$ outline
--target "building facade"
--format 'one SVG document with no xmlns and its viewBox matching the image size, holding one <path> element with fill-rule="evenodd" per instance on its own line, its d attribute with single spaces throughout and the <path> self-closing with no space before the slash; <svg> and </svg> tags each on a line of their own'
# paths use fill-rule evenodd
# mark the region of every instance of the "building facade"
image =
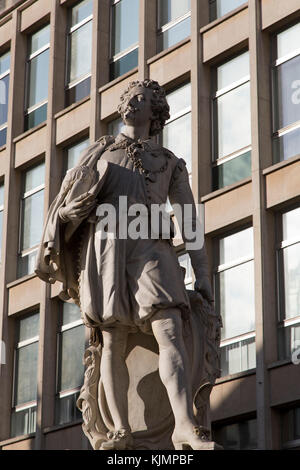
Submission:
<svg viewBox="0 0 300 470">
<path fill-rule="evenodd" d="M 205 234 L 217 310 L 222 314 L 221 362 L 222 372 L 211 394 L 211 421 L 214 438 L 227 449 L 300 449 L 300 42 L 300 9 L 299 0 L 76 0 L 5 0 L 0 2 L 0 336 L 1 344 L 0 407 L 0 449 L 88 449 L 89 445 L 81 430 L 81 417 L 75 406 L 84 371 L 82 356 L 89 337 L 76 306 L 58 300 L 59 286 L 42 283 L 34 274 L 35 259 L 47 210 L 58 191 L 64 174 L 75 165 L 81 150 L 105 134 L 118 134 L 122 124 L 116 111 L 121 93 L 131 80 L 151 78 L 163 85 L 167 93 L 171 116 L 159 140 L 186 161 L 195 200 L 205 207 Z M 193 273 L 183 245 L 177 244 L 179 263 L 186 268 L 186 287 L 193 287 Z"/>
</svg>

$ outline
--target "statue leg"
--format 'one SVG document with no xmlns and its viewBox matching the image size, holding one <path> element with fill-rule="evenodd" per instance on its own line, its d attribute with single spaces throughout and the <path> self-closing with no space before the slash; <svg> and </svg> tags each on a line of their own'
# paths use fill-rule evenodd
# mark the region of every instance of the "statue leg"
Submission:
<svg viewBox="0 0 300 470">
<path fill-rule="evenodd" d="M 114 425 L 115 431 L 122 429 L 130 430 L 128 419 L 128 403 L 127 396 L 129 384 L 129 376 L 125 360 L 125 355 L 127 343 L 128 331 L 127 327 L 119 327 L 108 328 L 102 331 L 103 335 L 103 345 L 100 370 L 101 370 L 101 376 L 107 401 Z"/>
<path fill-rule="evenodd" d="M 161 310 L 154 315 L 151 320 L 153 333 L 158 343 L 159 349 L 159 371 L 160 377 L 167 391 L 170 403 L 175 419 L 175 428 L 172 437 L 173 443 L 176 450 L 181 450 L 185 448 L 213 450 L 217 448 L 215 443 L 209 440 L 208 430 L 198 425 L 193 412 L 193 402 L 187 355 L 182 334 L 182 326 L 181 313 L 179 309 L 167 309 Z"/>
</svg>

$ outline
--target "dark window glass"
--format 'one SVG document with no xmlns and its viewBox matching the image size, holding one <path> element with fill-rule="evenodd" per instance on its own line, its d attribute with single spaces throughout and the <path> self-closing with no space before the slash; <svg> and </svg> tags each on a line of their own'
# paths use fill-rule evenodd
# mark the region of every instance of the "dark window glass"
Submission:
<svg viewBox="0 0 300 470">
<path fill-rule="evenodd" d="M 86 97 L 89 96 L 90 93 L 91 77 L 88 77 L 88 78 L 77 84 L 77 85 L 73 86 L 67 90 L 67 106 L 71 105 L 73 103 L 77 102 Z"/>
<path fill-rule="evenodd" d="M 212 428 L 213 434 L 213 438 L 217 443 L 222 445 L 225 450 L 252 450 L 257 448 L 257 423 L 256 419 L 251 419 L 253 420 L 242 421 L 232 424 L 221 426 L 213 425 Z"/>
<path fill-rule="evenodd" d="M 110 64 L 110 80 L 112 80 L 126 73 L 136 67 L 137 67 L 138 63 L 138 49 L 135 49 L 123 57 Z"/>
</svg>

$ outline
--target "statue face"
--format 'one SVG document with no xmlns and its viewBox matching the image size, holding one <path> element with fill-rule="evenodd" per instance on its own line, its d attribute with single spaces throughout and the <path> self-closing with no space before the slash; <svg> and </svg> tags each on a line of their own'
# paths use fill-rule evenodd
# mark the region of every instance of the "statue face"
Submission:
<svg viewBox="0 0 300 470">
<path fill-rule="evenodd" d="M 136 86 L 131 90 L 129 95 L 127 99 L 126 108 L 124 113 L 123 118 L 124 123 L 133 126 L 138 126 L 147 125 L 153 118 L 152 106 L 151 102 L 152 96 L 152 90 L 142 86 Z"/>
</svg>

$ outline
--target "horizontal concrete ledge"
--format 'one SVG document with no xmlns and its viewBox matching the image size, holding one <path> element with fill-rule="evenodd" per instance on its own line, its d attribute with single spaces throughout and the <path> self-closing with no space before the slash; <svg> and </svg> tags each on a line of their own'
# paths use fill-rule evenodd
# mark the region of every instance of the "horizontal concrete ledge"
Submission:
<svg viewBox="0 0 300 470">
<path fill-rule="evenodd" d="M 85 102 L 90 100 L 90 96 L 86 96 L 88 97 L 83 98 L 79 101 L 75 103 L 74 103 L 60 111 L 54 115 L 54 119 L 57 119 L 72 111 L 74 109 L 75 109 Z"/>
<path fill-rule="evenodd" d="M 186 38 L 172 46 L 164 50 L 147 60 L 147 65 L 149 65 L 167 55 L 177 49 L 190 42 L 192 38 L 188 37 Z"/>
<path fill-rule="evenodd" d="M 241 11 L 248 8 L 248 1 L 242 5 L 229 12 L 225 15 L 209 23 L 209 24 L 202 27 L 201 26 L 200 32 L 201 34 L 206 32 L 212 29 L 216 26 L 226 21 Z"/>
<path fill-rule="evenodd" d="M 217 378 L 215 384 L 216 385 L 218 385 L 227 382 L 225 383 L 232 381 L 251 375 L 256 375 L 256 368 L 245 371 L 243 371 L 238 373 L 232 374 L 222 377 Z"/>
<path fill-rule="evenodd" d="M 201 202 L 205 202 L 211 200 L 224 194 L 225 193 L 232 191 L 246 184 L 251 183 L 252 179 L 249 177 L 225 187 L 217 190 L 206 195 L 201 198 Z"/>
<path fill-rule="evenodd" d="M 42 434 L 47 434 L 69 428 L 81 425 L 83 422 L 83 420 L 81 419 L 73 422 L 60 425 L 53 426 L 44 428 L 42 432 L 44 433 Z"/>
<path fill-rule="evenodd" d="M 38 125 L 31 129 L 30 129 L 19 135 L 13 139 L 13 143 L 17 143 L 28 136 L 36 132 L 42 128 L 47 126 L 47 121 L 44 122 Z"/>
<path fill-rule="evenodd" d="M 135 68 L 131 70 L 111 81 L 107 83 L 99 88 L 99 92 L 101 93 L 113 87 L 117 84 L 121 82 L 131 76 L 137 73 L 138 71 L 138 67 L 135 67 Z"/>
<path fill-rule="evenodd" d="M 276 171 L 282 168 L 292 164 L 298 161 L 300 161 L 300 154 L 297 155 L 281 162 L 275 164 L 270 167 L 269 167 L 264 170 L 263 171 L 263 175 L 267 175 Z"/>
<path fill-rule="evenodd" d="M 0 448 L 5 446 L 23 441 L 26 441 L 30 439 L 35 438 L 35 433 L 31 433 L 31 434 L 19 436 L 5 440 L 0 442 Z"/>
</svg>

